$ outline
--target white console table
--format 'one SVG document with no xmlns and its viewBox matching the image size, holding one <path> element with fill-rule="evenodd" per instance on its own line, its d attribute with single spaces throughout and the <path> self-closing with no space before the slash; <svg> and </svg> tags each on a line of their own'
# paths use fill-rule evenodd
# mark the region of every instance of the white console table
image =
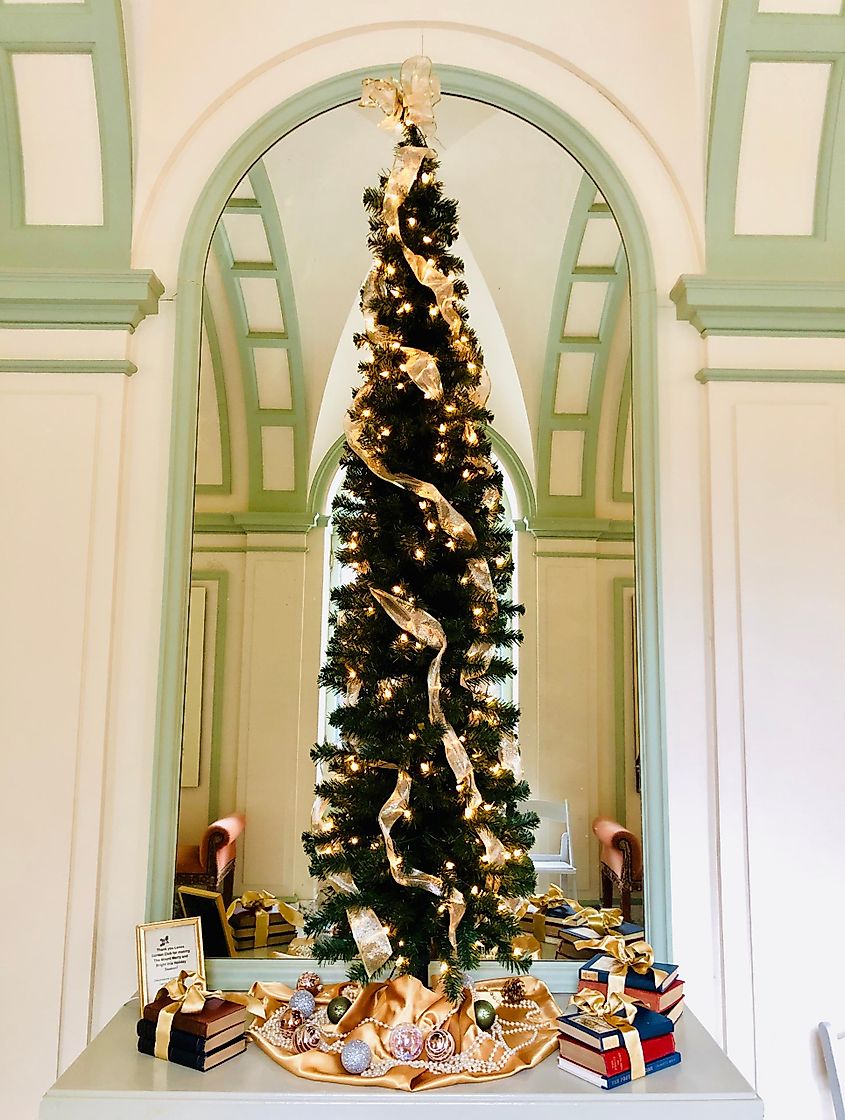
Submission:
<svg viewBox="0 0 845 1120">
<path fill-rule="evenodd" d="M 203 1074 L 140 1054 L 136 1051 L 136 1001 L 123 1008 L 43 1097 L 40 1120 L 230 1120 L 257 1116 L 264 1120 L 385 1120 L 422 1117 L 432 1107 L 445 1120 L 493 1120 L 498 1106 L 500 1116 L 509 1117 L 517 1107 L 528 1120 L 557 1120 L 568 1115 L 585 1120 L 762 1120 L 764 1105 L 695 1018 L 687 1010 L 677 1026 L 676 1036 L 683 1058 L 681 1065 L 611 1091 L 601 1090 L 559 1070 L 554 1055 L 533 1069 L 500 1081 L 412 1093 L 362 1085 L 358 1088 L 306 1081 L 289 1074 L 256 1047 L 215 1070 Z"/>
</svg>

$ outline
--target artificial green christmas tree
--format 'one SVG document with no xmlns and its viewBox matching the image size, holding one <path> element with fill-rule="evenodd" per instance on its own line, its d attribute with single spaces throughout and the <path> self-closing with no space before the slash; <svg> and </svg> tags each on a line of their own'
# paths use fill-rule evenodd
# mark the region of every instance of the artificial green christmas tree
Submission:
<svg viewBox="0 0 845 1120">
<path fill-rule="evenodd" d="M 363 386 L 356 391 L 347 419 L 344 484 L 332 507 L 342 562 L 354 571 L 354 579 L 333 591 L 329 644 L 320 683 L 345 698 L 330 718 L 340 740 L 313 749 L 319 773 L 311 829 L 303 837 L 313 877 L 325 884 L 319 906 L 306 921 L 320 961 L 348 960 L 353 978 L 409 972 L 425 979 L 431 958 L 444 961 L 443 983 L 453 1000 L 461 993 L 464 972 L 490 956 L 511 970 L 525 970 L 529 961 L 514 944 L 520 930 L 508 899 L 525 898 L 536 888 L 529 854 L 538 818 L 518 808 L 529 795 L 514 737 L 519 711 L 495 690 L 515 673 L 508 648 L 522 638 L 512 620 L 523 609 L 511 602 L 511 532 L 502 520 L 502 476 L 491 459 L 486 402 L 489 386 L 480 345 L 467 319 L 462 262 L 449 251 L 457 235 L 458 205 L 444 195 L 435 154 L 401 100 L 395 117 L 404 129 L 392 170 L 365 192 L 373 265 L 361 296 L 366 330 L 357 337 Z"/>
</svg>

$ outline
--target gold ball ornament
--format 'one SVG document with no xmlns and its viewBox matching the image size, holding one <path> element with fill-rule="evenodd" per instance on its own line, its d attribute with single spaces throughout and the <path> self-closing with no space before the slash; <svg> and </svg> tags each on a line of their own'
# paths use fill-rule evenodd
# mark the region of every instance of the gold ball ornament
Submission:
<svg viewBox="0 0 845 1120">
<path fill-rule="evenodd" d="M 318 974 L 312 971 L 305 971 L 298 979 L 296 983 L 296 989 L 308 991 L 316 998 L 323 989 L 323 984 Z"/>
</svg>

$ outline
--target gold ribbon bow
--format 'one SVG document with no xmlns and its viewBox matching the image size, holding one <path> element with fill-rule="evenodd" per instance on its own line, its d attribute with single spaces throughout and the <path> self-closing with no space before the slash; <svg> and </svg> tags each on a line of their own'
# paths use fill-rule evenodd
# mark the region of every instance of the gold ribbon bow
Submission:
<svg viewBox="0 0 845 1120">
<path fill-rule="evenodd" d="M 591 948 L 611 956 L 615 962 L 608 975 L 608 996 L 613 992 L 623 994 L 628 970 L 632 969 L 642 976 L 650 970 L 654 973 L 655 984 L 657 988 L 667 979 L 668 973 L 654 967 L 654 954 L 652 946 L 644 940 L 627 943 L 620 935 L 608 935 L 601 938 L 579 940 L 575 942 L 576 949 Z"/>
<path fill-rule="evenodd" d="M 624 993 L 608 991 L 607 996 L 596 990 L 587 988 L 574 993 L 571 997 L 571 1004 L 578 1008 L 579 1012 L 588 1017 L 585 1025 L 602 1028 L 606 1026 L 614 1027 L 620 1031 L 623 1042 L 629 1055 L 632 1080 L 645 1076 L 645 1064 L 640 1035 L 632 1024 L 637 1011 L 636 1003 Z M 591 1016 L 594 1022 L 588 1021 Z"/>
<path fill-rule="evenodd" d="M 177 977 L 158 991 L 157 999 L 165 995 L 169 996 L 171 1001 L 159 1013 L 156 1026 L 154 1053 L 156 1058 L 167 1060 L 170 1038 L 174 1016 L 180 1012 L 187 1014 L 196 1014 L 204 1008 L 207 997 L 223 998 L 223 993 L 219 991 L 208 991 L 205 986 L 205 980 L 200 974 L 181 971 Z"/>
<path fill-rule="evenodd" d="M 425 56 L 414 56 L 402 63 L 399 82 L 393 79 L 365 79 L 362 83 L 361 107 L 379 107 L 386 116 L 379 126 L 386 129 L 396 129 L 415 125 L 427 138 L 437 132 L 433 110 L 441 95 L 440 81 L 433 72 L 431 60 Z"/>
<path fill-rule="evenodd" d="M 270 914 L 275 908 L 285 920 L 296 928 L 304 927 L 304 919 L 300 912 L 266 890 L 245 891 L 239 898 L 234 899 L 227 909 L 227 919 L 231 918 L 239 905 L 245 909 L 254 912 L 256 925 L 254 947 L 261 948 L 266 946 L 269 938 Z"/>
<path fill-rule="evenodd" d="M 532 896 L 529 901 L 535 908 L 533 923 L 534 935 L 541 941 L 545 938 L 546 911 L 555 907 L 565 905 L 573 910 L 573 914 L 557 920 L 560 925 L 589 928 L 601 937 L 608 934 L 622 923 L 623 917 L 621 910 L 617 908 L 597 908 L 581 905 L 577 900 L 566 897 L 557 885 L 552 884 L 542 896 Z M 519 916 L 523 915 L 527 909 L 527 904 Z M 576 943 L 577 947 L 581 947 L 581 943 Z"/>
</svg>

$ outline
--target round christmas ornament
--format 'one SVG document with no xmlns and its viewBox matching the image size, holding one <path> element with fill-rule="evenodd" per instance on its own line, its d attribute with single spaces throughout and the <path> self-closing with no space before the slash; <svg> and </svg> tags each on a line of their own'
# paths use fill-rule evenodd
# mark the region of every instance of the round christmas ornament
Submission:
<svg viewBox="0 0 845 1120">
<path fill-rule="evenodd" d="M 453 1036 L 446 1030 L 439 1028 L 435 1028 L 425 1038 L 425 1049 L 427 1057 L 434 1062 L 446 1062 L 455 1054 L 455 1042 Z"/>
<path fill-rule="evenodd" d="M 517 1004 L 521 1002 L 525 999 L 525 987 L 523 981 L 518 978 L 510 978 L 503 986 L 501 990 L 504 1002 L 510 1004 Z"/>
<path fill-rule="evenodd" d="M 360 1074 L 369 1068 L 372 1062 L 372 1053 L 368 1044 L 362 1040 L 354 1039 L 345 1043 L 340 1054 L 341 1063 L 346 1072 L 352 1074 Z"/>
<path fill-rule="evenodd" d="M 296 985 L 296 990 L 304 990 L 311 993 L 315 997 L 319 995 L 323 988 L 323 985 L 319 975 L 312 971 L 305 971 L 298 979 Z"/>
<path fill-rule="evenodd" d="M 353 1003 L 361 994 L 363 990 L 361 984 L 356 981 L 354 981 L 344 985 L 340 991 L 340 995 Z"/>
<path fill-rule="evenodd" d="M 298 1053 L 303 1053 L 309 1050 L 315 1049 L 319 1046 L 321 1039 L 320 1031 L 316 1024 L 312 1022 L 306 1022 L 297 1027 L 293 1035 L 292 1044 L 292 1048 Z"/>
<path fill-rule="evenodd" d="M 309 1018 L 314 1012 L 316 1005 L 315 997 L 311 992 L 304 989 L 297 989 L 292 994 L 288 1002 L 288 1007 L 301 1013 L 304 1018 Z"/>
<path fill-rule="evenodd" d="M 343 1017 L 351 1005 L 351 1001 L 346 997 L 341 995 L 333 998 L 327 1006 L 327 1017 L 332 1024 L 337 1024 Z"/>
<path fill-rule="evenodd" d="M 490 1031 L 496 1018 L 496 1012 L 494 1006 L 488 1000 L 476 1000 L 473 1006 L 475 1020 L 478 1027 L 485 1031 Z"/>
<path fill-rule="evenodd" d="M 390 1052 L 398 1061 L 407 1062 L 416 1060 L 422 1052 L 424 1043 L 422 1031 L 415 1024 L 403 1023 L 395 1026 L 390 1031 L 387 1044 Z"/>
</svg>

